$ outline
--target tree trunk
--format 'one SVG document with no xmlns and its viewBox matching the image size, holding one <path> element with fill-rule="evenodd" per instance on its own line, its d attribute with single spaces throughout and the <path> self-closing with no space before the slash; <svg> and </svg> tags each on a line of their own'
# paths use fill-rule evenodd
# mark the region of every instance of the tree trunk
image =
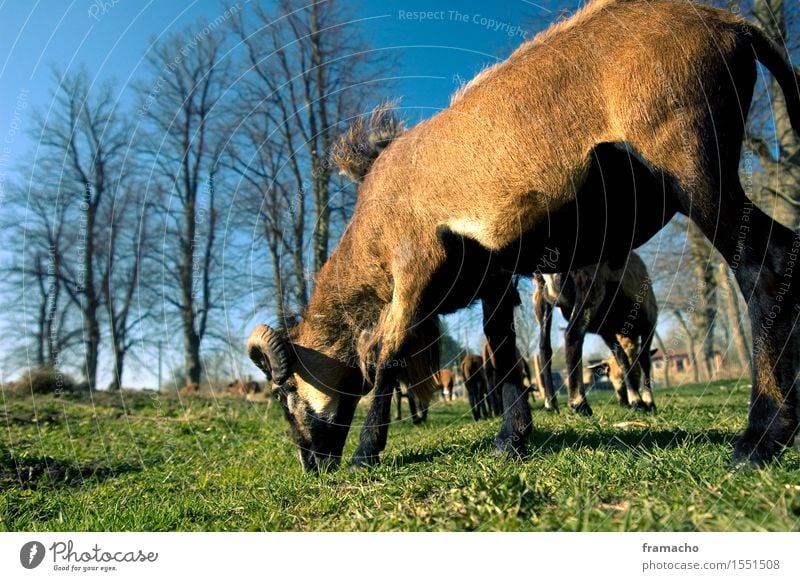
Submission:
<svg viewBox="0 0 800 581">
<path fill-rule="evenodd" d="M 184 341 L 185 345 L 184 350 L 185 376 L 187 384 L 200 384 L 201 372 L 200 349 L 200 339 L 194 329 L 184 324 Z"/>
<path fill-rule="evenodd" d="M 310 6 L 309 21 L 310 25 L 311 65 L 314 72 L 317 104 L 316 111 L 309 107 L 309 112 L 315 148 L 311 153 L 315 165 L 314 180 L 314 190 L 316 226 L 314 236 L 314 275 L 318 273 L 327 260 L 330 234 L 330 195 L 329 190 L 331 166 L 328 162 L 331 144 L 331 125 L 328 118 L 329 85 L 326 79 L 327 69 L 321 43 L 320 7 L 317 2 Z"/>
<path fill-rule="evenodd" d="M 187 384 L 200 384 L 200 358 L 199 354 L 200 342 L 196 329 L 196 320 L 194 286 L 194 277 L 196 241 L 196 188 L 189 178 L 188 170 L 184 169 L 184 190 L 187 197 L 184 208 L 184 238 L 181 245 L 182 257 L 180 267 L 181 318 L 184 340 L 184 364 L 185 380 Z"/>
<path fill-rule="evenodd" d="M 729 329 L 731 337 L 737 357 L 742 373 L 751 373 L 750 360 L 751 351 L 748 345 L 743 326 L 743 319 L 739 308 L 738 291 L 731 282 L 729 271 L 727 266 L 723 263 L 718 266 L 717 277 L 720 289 L 722 292 L 723 302 L 729 324 Z"/>
<path fill-rule="evenodd" d="M 690 364 L 692 369 L 693 379 L 695 383 L 700 383 L 699 367 L 696 355 L 695 345 L 695 341 L 690 329 L 679 309 L 674 309 L 673 313 L 687 337 L 687 349 L 690 360 Z"/>
<path fill-rule="evenodd" d="M 58 349 L 57 345 L 58 339 L 56 335 L 56 324 L 55 320 L 58 307 L 59 289 L 59 283 L 57 279 L 58 273 L 54 274 L 51 279 L 48 270 L 48 278 L 46 282 L 45 317 L 45 324 L 43 333 L 45 333 L 44 342 L 46 348 L 43 352 L 40 365 L 56 368 L 58 364 Z M 57 259 L 53 259 L 57 265 Z"/>
<path fill-rule="evenodd" d="M 670 366 L 669 354 L 666 348 L 660 335 L 655 331 L 654 337 L 663 355 L 664 359 L 664 379 L 665 387 L 667 388 L 671 387 L 669 372 L 669 364 Z"/>
<path fill-rule="evenodd" d="M 84 262 L 83 289 L 84 300 L 82 302 L 83 311 L 85 362 L 85 378 L 90 390 L 94 390 L 96 386 L 100 332 L 98 317 L 98 301 L 95 286 L 94 241 L 96 214 L 96 201 L 92 200 L 90 183 L 85 183 L 84 199 L 86 215 L 85 230 L 83 234 L 85 241 L 83 258 Z M 98 184 L 96 188 L 103 188 L 103 184 Z M 96 192 L 95 199 L 98 199 L 100 194 Z"/>
<path fill-rule="evenodd" d="M 691 222 L 688 229 L 688 235 L 690 246 L 691 266 L 694 278 L 698 285 L 697 290 L 691 300 L 690 308 L 693 338 L 694 342 L 700 341 L 699 359 L 703 373 L 703 381 L 711 381 L 714 376 L 713 362 L 714 358 L 714 326 L 716 314 L 716 283 L 712 266 L 713 250 L 710 244 L 700 230 Z"/>
<path fill-rule="evenodd" d="M 315 201 L 316 227 L 314 233 L 314 274 L 318 274 L 327 259 L 328 255 L 330 232 L 330 199 L 328 191 L 328 181 L 326 177 L 325 181 L 319 179 L 318 190 L 315 194 Z"/>
<path fill-rule="evenodd" d="M 37 258 L 37 282 L 42 297 L 42 301 L 39 307 L 38 320 L 38 327 L 36 357 L 36 363 L 37 367 L 42 368 L 46 366 L 46 353 L 48 353 L 48 346 L 52 337 L 51 332 L 52 324 L 50 302 L 51 295 L 48 278 L 48 270 L 44 268 L 40 257 Z M 47 263 L 49 269 L 50 260 L 48 259 Z"/>
<path fill-rule="evenodd" d="M 96 309 L 90 308 L 85 312 L 84 319 L 85 347 L 85 378 L 90 390 L 95 390 L 96 384 L 100 337 L 99 322 L 98 324 Z"/>
<path fill-rule="evenodd" d="M 275 310 L 278 323 L 280 327 L 286 327 L 285 294 L 283 276 L 280 259 L 280 250 L 275 243 L 274 246 L 268 232 L 266 237 L 269 242 L 269 252 L 271 257 L 273 277 L 275 284 Z M 269 229 L 268 224 L 265 228 Z"/>
<path fill-rule="evenodd" d="M 113 347 L 113 363 L 114 367 L 111 382 L 108 388 L 111 391 L 117 391 L 121 389 L 121 380 L 124 369 L 124 363 L 125 351 L 120 344 L 115 343 Z"/>
</svg>

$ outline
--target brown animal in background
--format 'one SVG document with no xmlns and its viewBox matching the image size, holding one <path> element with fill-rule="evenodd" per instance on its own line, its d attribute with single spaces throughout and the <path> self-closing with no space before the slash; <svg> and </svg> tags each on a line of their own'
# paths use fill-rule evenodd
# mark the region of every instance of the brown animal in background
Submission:
<svg viewBox="0 0 800 581">
<path fill-rule="evenodd" d="M 190 383 L 180 388 L 179 392 L 181 396 L 195 395 L 199 393 L 199 385 L 195 383 Z"/>
<path fill-rule="evenodd" d="M 483 417 L 490 418 L 490 412 L 487 400 L 488 391 L 487 390 L 486 377 L 483 370 L 484 361 L 480 356 L 469 354 L 464 357 L 461 364 L 461 370 L 470 407 L 474 420 L 477 421 Z"/>
<path fill-rule="evenodd" d="M 557 409 L 551 373 L 552 350 L 550 336 L 553 307 L 559 307 L 568 323 L 565 333 L 565 348 L 567 360 L 569 406 L 580 414 L 589 415 L 593 413 L 586 399 L 582 363 L 584 338 L 587 332 L 599 334 L 611 350 L 614 358 L 622 370 L 624 389 L 617 390 L 617 397 L 621 404 L 648 411 L 654 411 L 655 405 L 652 393 L 650 349 L 657 323 L 658 307 L 646 266 L 636 253 L 632 253 L 620 268 L 613 268 L 607 263 L 575 269 L 566 274 L 547 275 L 537 274 L 533 298 L 535 315 L 540 328 L 540 357 L 541 381 L 544 388 L 546 409 Z M 639 383 L 632 375 L 640 366 L 644 374 L 644 383 L 640 394 Z M 630 339 L 628 354 L 623 347 L 619 337 Z M 637 349 L 641 339 L 641 350 Z"/>
<path fill-rule="evenodd" d="M 445 368 L 440 370 L 434 376 L 434 382 L 439 387 L 442 398 L 446 401 L 453 401 L 454 397 L 454 391 L 455 377 L 453 373 L 450 369 Z"/>
<path fill-rule="evenodd" d="M 262 389 L 258 382 L 253 381 L 249 376 L 248 378 L 236 380 L 228 384 L 227 389 L 228 393 L 236 396 L 245 397 L 248 395 L 260 393 Z"/>
<path fill-rule="evenodd" d="M 588 366 L 587 369 L 601 371 L 607 375 L 615 391 L 618 402 L 621 406 L 625 407 L 629 406 L 628 394 L 625 385 L 625 376 L 624 371 L 612 353 L 608 358 L 596 364 Z M 623 335 L 618 335 L 617 338 L 631 364 L 629 379 L 637 390 L 641 384 L 641 367 L 638 362 L 640 348 L 638 339 L 634 339 Z M 651 348 L 650 355 L 651 360 L 653 355 L 657 350 Z M 655 408 L 654 402 L 652 407 Z"/>
<path fill-rule="evenodd" d="M 794 385 L 800 350 L 800 332 L 792 329 L 800 285 L 778 286 L 793 278 L 787 257 L 797 246 L 795 235 L 752 205 L 739 182 L 738 171 L 745 123 L 757 76 L 757 60 L 766 66 L 782 88 L 793 127 L 800 132 L 800 80 L 781 52 L 760 29 L 732 13 L 683 0 L 598 0 L 519 47 L 508 59 L 486 70 L 462 90 L 449 107 L 398 136 L 358 170 L 361 179 L 354 213 L 339 243 L 320 273 L 302 321 L 284 333 L 259 324 L 249 339 L 248 354 L 273 382 L 306 471 L 339 461 L 358 399 L 371 390 L 374 394 L 353 459 L 354 466 L 374 466 L 386 444 L 394 386 L 400 379 L 410 385 L 434 374 L 438 364 L 419 374 L 394 362 L 405 361 L 440 336 L 432 326 L 437 315 L 456 311 L 479 299 L 483 305 L 484 333 L 494 352 L 503 384 L 504 418 L 494 446 L 513 455 L 525 453 L 532 420 L 516 366 L 513 306 L 518 300 L 512 276 L 563 272 L 606 261 L 621 262 L 679 212 L 689 216 L 735 269 L 736 278 L 749 305 L 754 338 L 754 373 L 749 424 L 734 450 L 734 461 L 763 464 L 791 442 L 798 427 L 797 395 Z M 345 146 L 355 153 L 368 137 L 369 124 Z"/>
</svg>

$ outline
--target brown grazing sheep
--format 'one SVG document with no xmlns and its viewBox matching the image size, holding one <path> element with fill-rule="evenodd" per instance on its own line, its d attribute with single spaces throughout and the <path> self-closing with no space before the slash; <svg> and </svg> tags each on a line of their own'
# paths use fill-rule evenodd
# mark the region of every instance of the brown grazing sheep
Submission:
<svg viewBox="0 0 800 581">
<path fill-rule="evenodd" d="M 376 149 L 345 143 L 345 148 L 365 155 L 354 213 L 338 245 L 320 272 L 302 320 L 284 333 L 259 324 L 248 341 L 249 356 L 266 373 L 283 408 L 305 471 L 339 461 L 358 400 L 370 390 L 374 393 L 353 459 L 354 466 L 374 466 L 386 445 L 394 384 L 424 382 L 439 368 L 410 365 L 416 353 L 437 341 L 436 317 L 482 300 L 485 335 L 493 350 L 503 385 L 504 418 L 494 446 L 513 455 L 525 454 L 532 419 L 516 364 L 513 308 L 518 302 L 513 276 L 565 272 L 587 265 L 622 261 L 680 211 L 691 219 L 734 269 L 739 287 L 747 298 L 754 336 L 752 401 L 747 429 L 734 447 L 734 461 L 763 464 L 792 442 L 798 427 L 797 375 L 800 332 L 792 327 L 798 308 L 798 284 L 792 284 L 800 238 L 755 207 L 743 192 L 738 173 L 745 124 L 757 76 L 757 61 L 765 65 L 782 88 L 793 127 L 800 133 L 800 79 L 779 49 L 759 28 L 730 12 L 681 0 L 598 0 L 522 45 L 506 60 L 488 69 L 466 86 L 448 107 Z"/>
</svg>

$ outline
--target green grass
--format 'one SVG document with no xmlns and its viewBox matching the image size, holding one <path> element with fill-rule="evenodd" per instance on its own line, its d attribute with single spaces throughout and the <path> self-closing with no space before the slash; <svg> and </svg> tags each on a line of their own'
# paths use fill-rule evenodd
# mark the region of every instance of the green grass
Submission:
<svg viewBox="0 0 800 581">
<path fill-rule="evenodd" d="M 800 530 L 800 451 L 794 448 L 765 470 L 728 471 L 732 441 L 745 426 L 748 394 L 746 387 L 724 382 L 657 392 L 658 415 L 646 416 L 615 407 L 608 393 L 591 394 L 595 417 L 588 419 L 569 413 L 547 414 L 535 405 L 531 458 L 522 462 L 493 457 L 491 442 L 500 420 L 472 422 L 465 403 L 436 403 L 425 426 L 415 427 L 405 422 L 393 425 L 381 466 L 370 472 L 350 472 L 346 461 L 341 469 L 317 476 L 303 475 L 278 407 L 232 399 L 185 398 L 134 392 L 61 397 L 20 395 L 6 391 L 0 404 L 0 530 L 679 530 Z M 358 429 L 352 430 L 345 453 L 351 455 Z"/>
</svg>

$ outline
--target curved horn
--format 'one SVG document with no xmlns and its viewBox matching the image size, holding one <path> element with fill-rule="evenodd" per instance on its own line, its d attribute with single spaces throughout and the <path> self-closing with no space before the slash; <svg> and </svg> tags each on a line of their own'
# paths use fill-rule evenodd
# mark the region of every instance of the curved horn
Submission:
<svg viewBox="0 0 800 581">
<path fill-rule="evenodd" d="M 267 378 L 278 384 L 285 382 L 291 373 L 288 347 L 284 338 L 277 332 L 267 325 L 258 325 L 251 334 L 247 344 L 247 349 L 250 359 L 266 374 Z"/>
</svg>

